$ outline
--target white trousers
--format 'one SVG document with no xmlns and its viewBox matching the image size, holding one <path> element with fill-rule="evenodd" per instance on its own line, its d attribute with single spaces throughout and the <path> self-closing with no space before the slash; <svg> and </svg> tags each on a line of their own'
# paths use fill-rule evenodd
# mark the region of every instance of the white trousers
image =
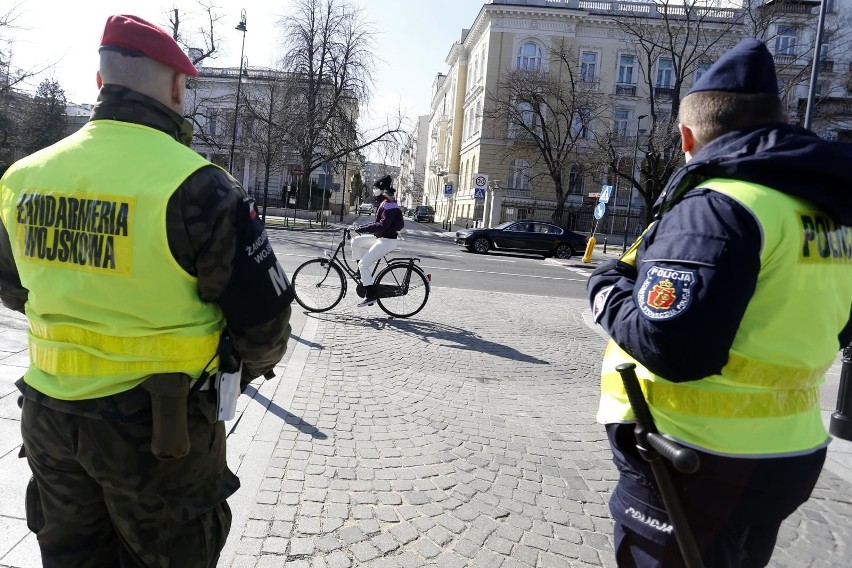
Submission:
<svg viewBox="0 0 852 568">
<path fill-rule="evenodd" d="M 398 239 L 377 238 L 372 235 L 360 235 L 352 238 L 351 242 L 352 260 L 360 260 L 359 266 L 359 270 L 361 277 L 361 283 L 366 286 L 374 284 L 374 278 L 372 272 L 375 265 L 381 257 L 397 248 L 398 243 Z"/>
</svg>

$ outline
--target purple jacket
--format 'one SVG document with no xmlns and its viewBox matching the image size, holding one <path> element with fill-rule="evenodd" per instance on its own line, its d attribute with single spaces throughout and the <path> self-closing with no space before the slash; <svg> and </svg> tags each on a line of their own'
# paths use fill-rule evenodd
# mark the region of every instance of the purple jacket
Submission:
<svg viewBox="0 0 852 568">
<path fill-rule="evenodd" d="M 390 238 L 394 239 L 398 237 L 398 233 L 404 226 L 404 221 L 402 213 L 398 205 L 395 201 L 386 201 L 379 206 L 375 221 L 366 225 L 361 226 L 357 230 L 358 233 L 372 233 L 378 238 Z"/>
</svg>

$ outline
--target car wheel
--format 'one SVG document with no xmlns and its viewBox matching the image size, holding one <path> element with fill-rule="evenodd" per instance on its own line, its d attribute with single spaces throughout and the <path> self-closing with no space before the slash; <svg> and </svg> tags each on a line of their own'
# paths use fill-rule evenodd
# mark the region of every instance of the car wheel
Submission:
<svg viewBox="0 0 852 568">
<path fill-rule="evenodd" d="M 488 252 L 490 248 L 490 243 L 488 239 L 484 237 L 477 237 L 472 244 L 473 251 L 477 253 L 483 254 Z"/>
<path fill-rule="evenodd" d="M 554 257 L 561 259 L 569 259 L 574 253 L 573 249 L 569 245 L 565 244 L 559 244 L 554 251 Z"/>
</svg>

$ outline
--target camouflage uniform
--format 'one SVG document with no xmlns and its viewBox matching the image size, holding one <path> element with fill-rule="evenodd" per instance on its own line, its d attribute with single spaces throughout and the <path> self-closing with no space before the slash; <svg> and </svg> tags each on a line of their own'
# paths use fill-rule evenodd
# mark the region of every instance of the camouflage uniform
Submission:
<svg viewBox="0 0 852 568">
<path fill-rule="evenodd" d="M 151 453 L 151 397 L 141 386 L 113 396 L 88 400 L 69 401 L 48 397 L 20 380 L 17 384 L 25 398 L 22 416 L 23 449 L 34 475 L 26 493 L 28 525 L 38 536 L 44 567 L 77 566 L 215 567 L 230 528 L 231 516 L 226 500 L 240 485 L 226 464 L 224 424 L 216 421 L 214 391 L 197 391 L 190 395 L 188 421 L 191 444 L 189 456 L 162 462 Z M 167 202 L 166 231 L 171 252 L 180 266 L 197 279 L 199 297 L 221 307 L 233 342 L 243 361 L 243 385 L 272 369 L 283 356 L 290 333 L 289 320 L 293 289 L 277 290 L 266 274 L 271 265 L 257 263 L 244 252 L 259 241 L 269 244 L 253 202 L 234 179 L 213 165 L 201 168 L 186 179 Z M 165 132 L 188 145 L 192 129 L 180 116 L 153 99 L 123 87 L 104 84 L 91 120 L 107 119 L 142 124 Z M 6 229 L 0 222 L 0 298 L 8 308 L 23 312 L 29 292 L 21 285 Z"/>
</svg>

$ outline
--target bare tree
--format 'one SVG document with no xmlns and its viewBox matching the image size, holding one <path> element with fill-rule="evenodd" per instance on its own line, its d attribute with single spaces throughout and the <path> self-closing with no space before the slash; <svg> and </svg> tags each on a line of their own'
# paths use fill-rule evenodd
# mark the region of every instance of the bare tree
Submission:
<svg viewBox="0 0 852 568">
<path fill-rule="evenodd" d="M 168 27 L 174 39 L 183 46 L 189 57 L 196 66 L 209 59 L 215 59 L 218 53 L 220 36 L 219 30 L 223 16 L 212 0 L 197 0 L 195 9 L 182 9 L 175 6 L 164 15 L 164 19 L 168 21 Z M 212 114 L 212 110 L 221 107 L 228 99 L 224 94 L 217 99 L 193 96 L 187 97 L 185 116 L 193 125 L 195 139 L 207 146 L 218 149 L 223 149 L 222 143 L 223 137 L 210 129 L 211 125 L 221 125 L 222 121 Z M 187 77 L 187 88 L 195 92 L 199 83 L 199 78 Z"/>
<path fill-rule="evenodd" d="M 191 11 L 186 10 L 182 13 L 178 7 L 172 8 L 168 16 L 169 26 L 173 38 L 185 48 L 195 66 L 209 58 L 214 58 L 218 49 L 219 35 L 217 28 L 219 22 L 223 17 L 211 0 L 198 0 L 197 4 L 203 14 L 201 18 L 204 23 L 188 33 L 182 25 L 187 22 L 194 22 L 195 14 Z"/>
<path fill-rule="evenodd" d="M 404 131 L 403 116 L 388 117 L 386 124 L 370 131 L 359 131 L 357 126 L 358 110 L 368 104 L 372 84 L 373 58 L 370 39 L 376 32 L 362 17 L 362 10 L 345 0 L 294 0 L 290 15 L 281 20 L 281 29 L 286 52 L 282 66 L 296 77 L 297 90 L 290 105 L 298 119 L 293 122 L 289 137 L 291 145 L 299 156 L 301 169 L 305 172 L 302 181 L 302 190 L 309 190 L 309 173 L 324 163 L 335 163 L 350 153 L 356 153 L 367 147 L 395 142 Z M 356 133 L 357 136 L 341 136 L 342 133 Z"/>
<path fill-rule="evenodd" d="M 292 116 L 288 109 L 293 90 L 292 76 L 285 72 L 269 70 L 261 75 L 258 71 L 253 72 L 253 81 L 247 85 L 241 98 L 243 134 L 244 151 L 252 155 L 264 172 L 262 216 L 265 221 L 269 192 L 270 177 L 283 172 L 289 162 L 291 153 L 288 143 L 287 134 L 291 126 Z"/>
<path fill-rule="evenodd" d="M 743 7 L 742 17 L 745 35 L 763 40 L 773 50 L 777 74 L 780 80 L 780 94 L 787 109 L 791 111 L 790 119 L 804 121 L 805 100 L 797 98 L 797 92 L 809 85 L 814 57 L 814 42 L 812 37 L 803 36 L 802 31 L 808 29 L 816 29 L 819 8 L 810 4 L 785 1 L 745 0 Z M 845 97 L 849 91 L 842 76 L 846 69 L 840 69 L 839 55 L 849 53 L 852 48 L 852 14 L 848 11 L 826 13 L 814 109 L 814 122 L 828 129 L 844 121 L 844 104 L 838 104 L 838 97 Z M 845 113 L 850 114 L 847 107 Z"/>
<path fill-rule="evenodd" d="M 7 50 L 0 48 L 0 96 L 6 95 L 12 90 L 21 86 L 27 81 L 48 69 L 50 65 L 44 65 L 36 68 L 26 69 L 17 68 L 12 65 L 13 43 L 9 41 Z M 6 39 L 7 33 L 20 28 L 18 24 L 20 16 L 20 4 L 16 4 L 0 13 L 0 40 Z"/>
<path fill-rule="evenodd" d="M 632 149 L 607 131 L 598 137 L 599 145 L 611 172 L 634 187 L 645 201 L 645 221 L 651 222 L 653 204 L 678 166 L 682 163 L 683 155 L 680 149 L 680 138 L 676 128 L 680 102 L 685 93 L 687 81 L 693 78 L 697 70 L 708 67 L 718 56 L 742 37 L 742 11 L 734 8 L 720 8 L 716 3 L 705 0 L 659 0 L 654 3 L 632 5 L 633 12 L 623 11 L 612 14 L 624 41 L 635 54 L 639 67 L 639 91 L 648 92 L 650 107 L 649 119 L 644 124 L 648 134 L 638 139 L 638 149 L 644 157 L 639 167 L 624 168 L 625 155 Z"/>
<path fill-rule="evenodd" d="M 596 77 L 582 75 L 574 55 L 576 47 L 566 39 L 554 45 L 549 54 L 550 69 L 514 69 L 504 74 L 494 91 L 488 93 L 483 115 L 497 133 L 505 127 L 506 150 L 503 155 L 520 157 L 530 162 L 529 178 L 544 177 L 552 182 L 556 207 L 552 217 L 554 222 L 560 223 L 572 184 L 588 166 L 590 157 L 587 153 L 593 125 L 604 111 Z"/>
</svg>

